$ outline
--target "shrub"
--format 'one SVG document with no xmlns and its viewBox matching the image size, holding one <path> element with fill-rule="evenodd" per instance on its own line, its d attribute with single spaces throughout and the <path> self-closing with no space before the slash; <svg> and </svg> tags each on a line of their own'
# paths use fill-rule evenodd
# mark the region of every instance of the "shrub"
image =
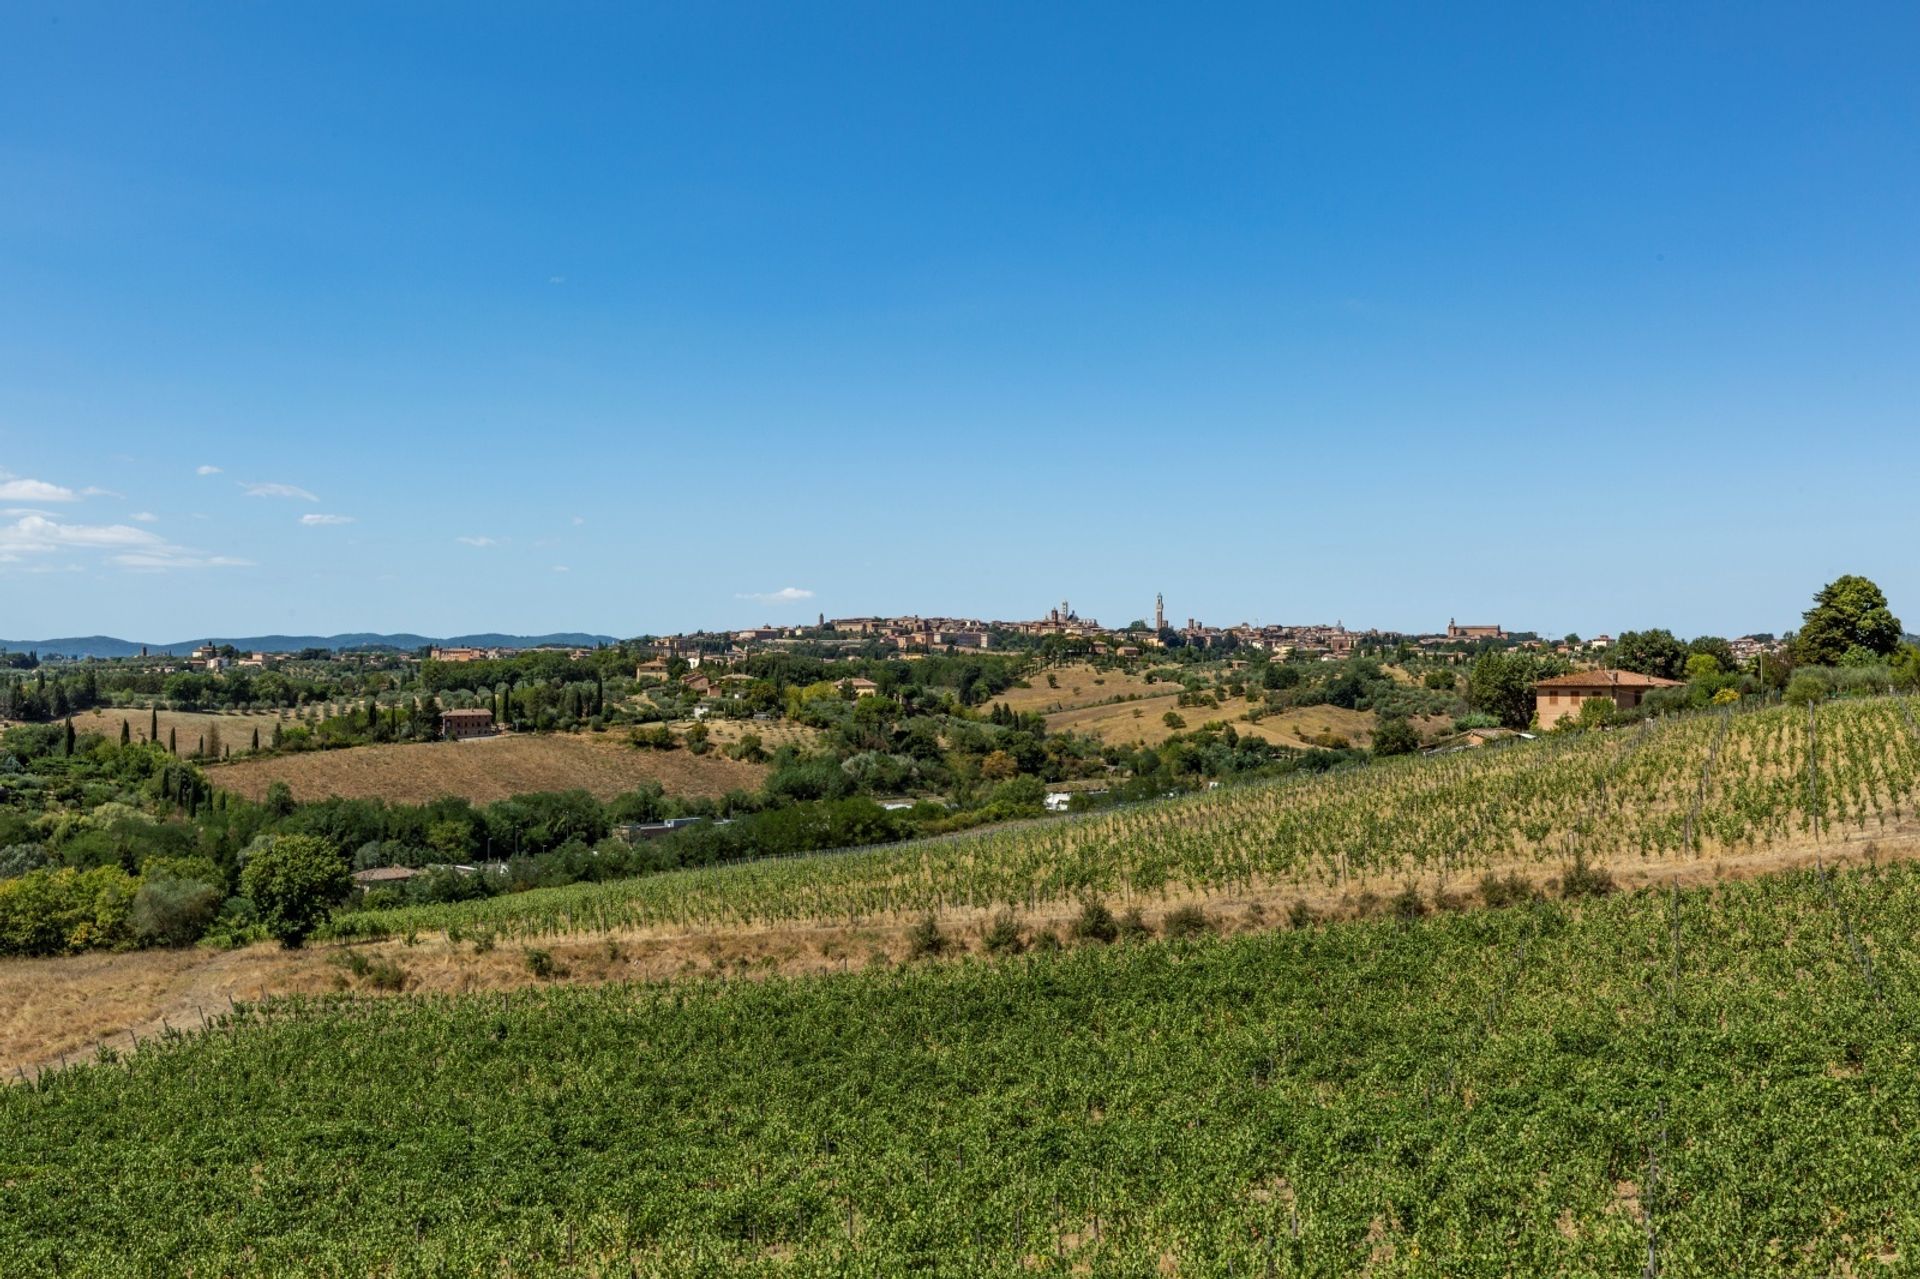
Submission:
<svg viewBox="0 0 1920 1279">
<path fill-rule="evenodd" d="M 1826 681 L 1811 673 L 1801 673 L 1795 675 L 1787 686 L 1783 696 L 1788 703 L 1799 705 L 1809 705 L 1825 700 L 1828 694 L 1828 686 Z"/>
<path fill-rule="evenodd" d="M 1036 953 L 1052 954 L 1062 950 L 1062 944 L 1057 934 L 1050 929 L 1040 929 L 1033 937 L 1030 944 L 1032 950 Z"/>
<path fill-rule="evenodd" d="M 524 949 L 523 956 L 525 966 L 532 975 L 541 980 L 551 979 L 561 971 L 548 950 L 532 947 Z"/>
<path fill-rule="evenodd" d="M 1382 757 L 1411 754 L 1420 749 L 1420 737 L 1405 718 L 1388 718 L 1379 723 L 1372 740 L 1372 754 Z"/>
<path fill-rule="evenodd" d="M 989 955 L 998 955 L 1020 954 L 1026 948 L 1019 922 L 1011 911 L 1003 911 L 994 916 L 982 936 L 983 947 Z"/>
<path fill-rule="evenodd" d="M 312 835 L 285 835 L 272 838 L 249 859 L 242 873 L 242 893 L 254 903 L 269 934 L 288 948 L 298 948 L 329 913 L 333 905 L 347 897 L 352 882 L 345 861 L 324 840 Z"/>
<path fill-rule="evenodd" d="M 1583 853 L 1576 853 L 1573 863 L 1561 877 L 1561 894 L 1564 898 L 1571 899 L 1606 896 L 1614 892 L 1617 887 L 1610 871 L 1602 867 L 1593 867 L 1588 864 Z"/>
<path fill-rule="evenodd" d="M 1169 939 L 1182 939 L 1206 935 L 1212 931 L 1214 925 L 1202 908 L 1196 905 L 1188 905 L 1176 909 L 1165 916 L 1162 922 L 1163 935 Z"/>
<path fill-rule="evenodd" d="M 940 932 L 935 916 L 930 911 L 912 926 L 907 936 L 909 958 L 922 958 L 935 957 L 946 951 L 948 944 L 947 940 Z"/>
<path fill-rule="evenodd" d="M 1394 917 L 1403 922 L 1410 922 L 1418 919 L 1426 913 L 1426 904 L 1415 884 L 1409 882 L 1389 900 L 1389 908 Z"/>
<path fill-rule="evenodd" d="M 1290 927 L 1297 930 L 1309 927 L 1315 922 L 1314 912 L 1308 903 L 1304 899 L 1295 901 L 1288 909 L 1288 922 Z"/>
<path fill-rule="evenodd" d="M 202 880 L 162 877 L 147 879 L 135 894 L 130 911 L 130 922 L 135 939 L 142 945 L 183 946 L 195 942 L 214 921 L 223 900 L 222 890 Z"/>
<path fill-rule="evenodd" d="M 1119 925 L 1109 908 L 1097 899 L 1089 898 L 1083 904 L 1081 912 L 1071 925 L 1070 932 L 1074 939 L 1105 944 L 1113 942 L 1119 934 Z"/>
<path fill-rule="evenodd" d="M 1139 908 L 1135 907 L 1128 910 L 1117 920 L 1118 939 L 1130 941 L 1150 939 L 1153 935 L 1151 928 L 1147 925 Z"/>
<path fill-rule="evenodd" d="M 1532 885 L 1515 871 L 1503 878 L 1490 871 L 1483 875 L 1479 883 L 1478 890 L 1484 904 L 1491 908 L 1500 908 L 1524 903 L 1532 894 Z"/>
</svg>

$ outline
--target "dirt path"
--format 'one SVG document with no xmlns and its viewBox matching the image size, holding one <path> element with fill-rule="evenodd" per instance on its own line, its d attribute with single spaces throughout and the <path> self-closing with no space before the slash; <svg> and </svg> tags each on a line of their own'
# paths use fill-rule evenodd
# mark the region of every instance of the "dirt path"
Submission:
<svg viewBox="0 0 1920 1279">
<path fill-rule="evenodd" d="M 682 931 L 654 929 L 542 939 L 538 945 L 554 965 L 551 977 L 535 977 L 524 944 L 506 941 L 487 949 L 434 934 L 417 940 L 325 945 L 291 953 L 267 944 L 229 952 L 195 949 L 0 961 L 0 1071 L 9 1081 L 91 1056 L 102 1043 L 125 1049 L 171 1029 L 192 1029 L 237 1003 L 271 996 L 349 991 L 379 995 L 372 973 L 353 971 L 358 960 L 388 967 L 407 992 L 458 994 L 546 984 L 828 973 L 901 962 L 908 954 L 907 933 L 918 917 L 900 916 L 861 923 L 804 924 Z M 1846 838 L 1694 860 L 1617 864 L 1610 868 L 1619 887 L 1691 886 L 1824 864 L 1837 866 L 1920 857 L 1920 820 Z M 1134 902 L 1155 931 L 1166 914 L 1182 906 L 1199 906 L 1220 931 L 1236 933 L 1283 927 L 1294 904 L 1304 901 L 1318 921 L 1364 914 L 1369 893 L 1380 903 L 1410 882 L 1402 875 L 1353 880 L 1336 891 L 1279 881 L 1250 893 L 1185 896 Z M 937 921 L 952 954 L 976 951 L 992 911 L 956 909 Z M 1063 937 L 1079 904 L 1062 902 L 1019 918 L 1029 935 L 1046 928 Z M 1429 903 L 1444 889 L 1468 906 L 1482 869 L 1444 885 L 1431 875 L 1412 881 Z M 1535 862 L 1493 867 L 1500 874 L 1517 873 L 1542 888 L 1554 869 Z M 1111 899 L 1116 911 L 1131 903 Z"/>
</svg>

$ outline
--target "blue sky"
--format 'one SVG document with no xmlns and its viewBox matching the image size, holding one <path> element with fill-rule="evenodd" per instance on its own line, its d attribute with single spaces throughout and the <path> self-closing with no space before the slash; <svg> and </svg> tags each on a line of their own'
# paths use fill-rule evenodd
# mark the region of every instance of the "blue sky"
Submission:
<svg viewBox="0 0 1920 1279">
<path fill-rule="evenodd" d="M 19 5 L 0 14 L 0 635 L 489 630 L 643 632 L 877 611 L 1032 616 L 1062 598 L 1110 623 L 1146 615 L 1160 589 L 1174 617 L 1438 628 L 1450 617 L 1563 633 L 1668 625 L 1685 634 L 1789 628 L 1821 581 L 1863 571 L 1920 627 L 1912 497 L 1920 457 L 1919 12 L 1909 5 L 1216 6 Z"/>
</svg>

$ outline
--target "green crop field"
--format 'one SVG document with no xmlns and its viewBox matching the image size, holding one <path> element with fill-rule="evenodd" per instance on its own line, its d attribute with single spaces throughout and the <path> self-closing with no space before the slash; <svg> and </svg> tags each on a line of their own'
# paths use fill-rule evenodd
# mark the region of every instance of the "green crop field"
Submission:
<svg viewBox="0 0 1920 1279">
<path fill-rule="evenodd" d="M 1558 867 L 1577 854 L 1614 864 L 1703 857 L 1880 831 L 1913 811 L 1920 778 L 1920 729 L 1905 699 L 1886 697 L 1668 719 L 1613 733 L 1555 737 L 1518 747 L 1387 761 L 1330 774 L 1302 775 L 1122 811 L 842 855 L 756 863 L 541 891 L 454 905 L 346 916 L 335 925 L 339 937 L 461 927 L 518 936 L 656 926 L 727 925 L 809 919 L 845 920 L 952 907 L 1034 906 L 1096 892 L 1129 900 L 1254 889 L 1277 882 L 1337 885 L 1357 874 L 1474 877 L 1483 866 L 1528 862 Z"/>
<path fill-rule="evenodd" d="M 1191 942 L 1153 943 L 789 981 L 550 989 L 504 996 L 281 1003 L 0 1093 L 0 1256 L 9 1275 L 1010 1274 L 1743 1275 L 1905 1273 L 1920 1259 L 1920 1051 L 1911 1030 L 1920 1016 L 1920 871 L 1901 864 L 1834 876 L 1810 871 L 1706 888 Z"/>
</svg>

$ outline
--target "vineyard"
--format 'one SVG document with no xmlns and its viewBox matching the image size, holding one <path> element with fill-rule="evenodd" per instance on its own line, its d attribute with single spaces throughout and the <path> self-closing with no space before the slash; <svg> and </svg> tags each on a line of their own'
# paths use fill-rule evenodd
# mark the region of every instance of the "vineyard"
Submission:
<svg viewBox="0 0 1920 1279">
<path fill-rule="evenodd" d="M 1920 1253 L 1912 1170 L 1920 1164 L 1920 1066 L 1910 1028 L 1920 1014 L 1920 869 L 1898 863 L 1841 875 L 1811 871 L 1691 890 L 1322 928 L 784 981 L 567 988 L 450 1000 L 279 1001 L 0 1093 L 0 1255 L 20 1274 L 1009 1274 L 1855 1274 L 1905 1271 Z M 1779 744 L 1784 717 L 1745 739 L 1741 749 Z"/>
<path fill-rule="evenodd" d="M 1288 778 L 1086 817 L 832 856 L 761 862 L 521 894 L 450 906 L 350 915 L 335 924 L 338 936 L 367 936 L 454 927 L 517 936 L 654 927 L 733 926 L 805 919 L 855 921 L 947 908 L 1036 907 L 1090 894 L 1149 901 L 1287 885 L 1337 887 L 1359 876 L 1468 881 L 1485 867 L 1523 863 L 1555 868 L 1578 856 L 1613 865 L 1698 858 L 1888 832 L 1913 813 L 1920 776 L 1920 727 L 1905 699 L 1886 697 L 1667 718 L 1618 732 L 1557 736 L 1517 747 L 1377 762 L 1367 767 Z"/>
</svg>

